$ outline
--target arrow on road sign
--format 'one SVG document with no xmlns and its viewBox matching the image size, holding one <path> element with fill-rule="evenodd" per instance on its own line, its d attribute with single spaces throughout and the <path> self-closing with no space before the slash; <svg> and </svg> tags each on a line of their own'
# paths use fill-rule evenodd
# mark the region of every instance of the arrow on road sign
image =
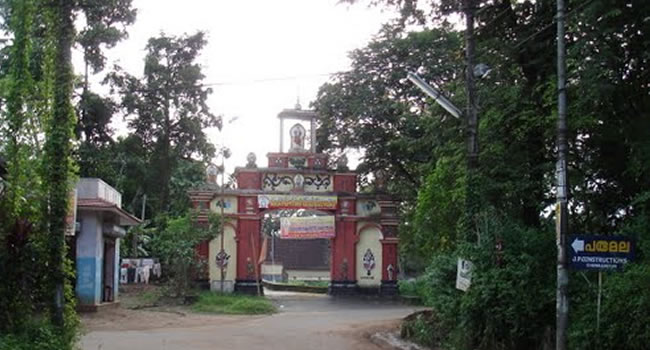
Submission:
<svg viewBox="0 0 650 350">
<path fill-rule="evenodd" d="M 583 251 L 584 251 L 584 240 L 582 240 L 575 238 L 571 245 L 571 246 L 576 253 Z"/>
</svg>

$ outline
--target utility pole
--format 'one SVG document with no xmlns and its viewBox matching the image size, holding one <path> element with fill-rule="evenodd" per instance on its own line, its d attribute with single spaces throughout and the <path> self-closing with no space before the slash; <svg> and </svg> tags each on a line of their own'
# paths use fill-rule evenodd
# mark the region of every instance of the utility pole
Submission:
<svg viewBox="0 0 650 350">
<path fill-rule="evenodd" d="M 133 258 L 137 258 L 138 252 L 137 248 L 138 246 L 138 239 L 139 239 L 137 231 L 133 231 L 132 244 L 132 252 Z M 145 219 L 146 209 L 147 194 L 143 194 L 142 200 L 141 213 L 141 220 L 144 224 Z"/>
<path fill-rule="evenodd" d="M 466 217 L 467 223 L 466 230 L 466 239 L 473 241 L 473 235 L 468 232 L 474 229 L 473 223 L 477 208 L 477 200 L 476 171 L 478 167 L 479 148 L 478 141 L 478 121 L 477 102 L 474 75 L 475 40 L 474 33 L 474 24 L 475 0 L 465 0 L 464 7 L 464 12 L 466 20 L 465 41 L 465 50 L 466 68 L 465 73 L 467 96 L 466 126 L 465 128 L 467 148 L 467 173 L 466 204 Z"/>
<path fill-rule="evenodd" d="M 565 37 L 565 5 L 564 0 L 557 0 L 557 78 L 558 100 L 557 145 L 558 159 L 556 165 L 557 184 L 556 193 L 556 234 L 557 256 L 556 327 L 556 350 L 566 350 L 566 333 L 568 326 L 568 314 L 569 310 L 568 287 L 569 278 L 568 274 L 566 252 L 566 240 L 568 228 L 568 220 L 567 199 L 568 195 L 567 176 L 567 155 L 568 151 L 567 134 L 567 107 L 566 84 L 566 60 Z"/>
<path fill-rule="evenodd" d="M 476 0 L 464 0 L 463 10 L 466 20 L 465 43 L 465 54 L 466 62 L 465 79 L 467 94 L 467 107 L 464 113 L 437 90 L 425 82 L 413 72 L 407 72 L 407 78 L 428 95 L 455 118 L 465 118 L 465 129 L 467 153 L 467 178 L 465 208 L 465 241 L 475 241 L 474 235 L 469 232 L 474 229 L 475 216 L 479 205 L 477 190 L 477 173 L 479 155 L 478 132 L 478 117 L 477 100 L 475 84 L 475 77 L 485 77 L 489 72 L 489 67 L 480 64 L 476 72 L 474 61 L 475 52 L 474 19 Z"/>
</svg>

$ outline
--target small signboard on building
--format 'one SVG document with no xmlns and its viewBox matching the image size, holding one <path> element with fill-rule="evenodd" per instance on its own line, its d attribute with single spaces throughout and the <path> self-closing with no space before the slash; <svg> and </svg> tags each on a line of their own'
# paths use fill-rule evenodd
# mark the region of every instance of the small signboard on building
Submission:
<svg viewBox="0 0 650 350">
<path fill-rule="evenodd" d="M 458 258 L 457 271 L 456 288 L 465 292 L 468 290 L 471 284 L 472 270 L 473 264 L 468 260 Z"/>
<path fill-rule="evenodd" d="M 333 238 L 335 235 L 335 223 L 334 216 L 329 215 L 327 216 L 297 217 L 289 217 L 281 218 L 281 238 L 286 239 L 305 239 L 328 238 Z"/>
<path fill-rule="evenodd" d="M 608 270 L 619 269 L 634 259 L 634 243 L 629 237 L 619 236 L 587 235 L 570 235 L 568 242 L 569 246 L 568 249 L 569 268 L 576 269 Z"/>
<path fill-rule="evenodd" d="M 259 208 L 264 209 L 275 209 L 279 208 L 286 209 L 319 209 L 332 210 L 337 208 L 337 196 L 329 196 L 325 195 L 321 196 L 313 195 L 272 195 L 258 195 L 258 200 Z"/>
</svg>

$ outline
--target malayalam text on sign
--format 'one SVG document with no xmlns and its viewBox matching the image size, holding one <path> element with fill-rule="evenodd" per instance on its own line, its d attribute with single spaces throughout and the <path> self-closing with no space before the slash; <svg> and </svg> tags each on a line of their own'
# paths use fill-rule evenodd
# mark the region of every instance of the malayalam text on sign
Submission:
<svg viewBox="0 0 650 350">
<path fill-rule="evenodd" d="M 620 269 L 626 264 L 632 261 L 634 257 L 634 246 L 633 242 L 630 238 L 622 236 L 580 235 L 571 235 L 568 240 L 569 264 L 571 268 L 578 269 L 593 269 L 597 270 Z"/>
</svg>

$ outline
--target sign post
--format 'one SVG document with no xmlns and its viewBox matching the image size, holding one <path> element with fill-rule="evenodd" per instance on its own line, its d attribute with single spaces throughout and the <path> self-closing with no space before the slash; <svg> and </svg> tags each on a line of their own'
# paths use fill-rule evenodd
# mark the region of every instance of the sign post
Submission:
<svg viewBox="0 0 650 350">
<path fill-rule="evenodd" d="M 573 269 L 577 269 L 598 270 L 597 316 L 596 321 L 596 334 L 599 336 L 602 293 L 602 270 L 619 270 L 625 265 L 634 259 L 634 242 L 629 238 L 621 236 L 581 235 L 570 235 L 568 241 L 570 245 L 569 254 L 569 267 Z M 599 338 L 597 341 L 599 346 Z"/>
<path fill-rule="evenodd" d="M 471 262 L 462 258 L 458 258 L 457 267 L 457 271 L 456 288 L 464 292 L 468 290 L 471 284 L 472 270 L 473 266 Z"/>
<path fill-rule="evenodd" d="M 634 246 L 633 241 L 629 238 L 621 236 L 581 235 L 570 235 L 568 241 L 570 246 L 568 250 L 569 254 L 569 267 L 573 269 L 602 270 L 615 270 L 620 269 L 626 264 L 632 261 L 634 257 Z"/>
</svg>

